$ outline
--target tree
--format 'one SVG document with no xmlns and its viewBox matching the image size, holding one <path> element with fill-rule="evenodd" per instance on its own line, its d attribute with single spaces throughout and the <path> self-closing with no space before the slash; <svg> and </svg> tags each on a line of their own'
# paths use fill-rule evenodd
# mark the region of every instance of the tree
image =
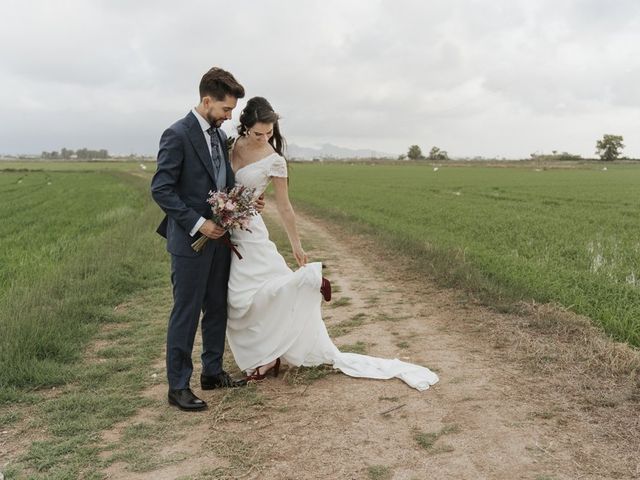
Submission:
<svg viewBox="0 0 640 480">
<path fill-rule="evenodd" d="M 448 154 L 446 151 L 442 150 L 435 146 L 431 148 L 429 155 L 429 159 L 432 160 L 448 160 Z"/>
<path fill-rule="evenodd" d="M 596 148 L 596 154 L 600 156 L 601 160 L 606 161 L 611 161 L 615 160 L 619 157 L 624 146 L 622 136 L 618 135 L 605 134 L 602 139 L 597 141 Z"/>
<path fill-rule="evenodd" d="M 419 146 L 417 145 L 412 145 L 409 149 L 407 155 L 408 158 L 412 160 L 417 160 L 423 158 L 422 152 Z"/>
</svg>

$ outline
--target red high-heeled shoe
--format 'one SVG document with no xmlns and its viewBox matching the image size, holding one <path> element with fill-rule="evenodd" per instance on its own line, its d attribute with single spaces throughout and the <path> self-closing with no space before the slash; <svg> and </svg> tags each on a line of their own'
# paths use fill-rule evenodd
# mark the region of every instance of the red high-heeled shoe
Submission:
<svg viewBox="0 0 640 480">
<path fill-rule="evenodd" d="M 322 277 L 322 281 L 320 289 L 321 292 L 325 301 L 329 302 L 331 299 L 332 290 L 331 289 L 331 284 L 329 280 L 324 277 Z"/>
<path fill-rule="evenodd" d="M 246 381 L 259 381 L 264 380 L 269 372 L 273 371 L 273 376 L 278 377 L 280 367 L 281 363 L 280 358 L 277 358 L 275 364 L 270 367 L 264 372 L 260 374 L 260 369 L 262 366 L 256 368 L 256 369 L 251 375 L 247 375 L 245 378 Z"/>
</svg>

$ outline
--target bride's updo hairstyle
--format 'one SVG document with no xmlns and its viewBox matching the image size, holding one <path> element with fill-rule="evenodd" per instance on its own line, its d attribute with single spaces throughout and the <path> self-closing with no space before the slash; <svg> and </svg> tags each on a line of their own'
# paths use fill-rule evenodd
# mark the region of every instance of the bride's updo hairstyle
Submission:
<svg viewBox="0 0 640 480">
<path fill-rule="evenodd" d="M 257 123 L 273 124 L 273 135 L 268 141 L 279 155 L 284 156 L 285 140 L 281 134 L 279 126 L 279 115 L 273 109 L 270 103 L 264 97 L 254 97 L 249 99 L 246 105 L 242 111 L 239 118 L 240 123 L 238 130 L 239 135 L 246 135 L 248 131 Z"/>
</svg>

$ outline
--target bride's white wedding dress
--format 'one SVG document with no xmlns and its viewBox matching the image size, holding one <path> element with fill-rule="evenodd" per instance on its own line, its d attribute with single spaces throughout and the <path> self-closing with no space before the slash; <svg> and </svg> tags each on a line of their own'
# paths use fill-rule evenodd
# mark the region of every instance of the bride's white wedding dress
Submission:
<svg viewBox="0 0 640 480">
<path fill-rule="evenodd" d="M 384 359 L 352 353 L 340 352 L 328 335 L 321 313 L 322 299 L 320 289 L 322 274 L 322 263 L 310 263 L 292 272 L 269 238 L 268 231 L 261 216 L 251 217 L 250 231 L 232 230 L 231 239 L 243 256 L 241 260 L 232 255 L 229 283 L 227 338 L 237 364 L 243 370 L 251 370 L 280 358 L 293 366 L 314 366 L 329 363 L 349 376 L 379 379 L 399 378 L 418 390 L 424 390 L 438 381 L 438 376 L 427 368 L 393 359 Z M 236 182 L 256 189 L 257 195 L 265 190 L 272 177 L 287 177 L 287 166 L 283 157 L 275 153 L 237 170 Z"/>
</svg>

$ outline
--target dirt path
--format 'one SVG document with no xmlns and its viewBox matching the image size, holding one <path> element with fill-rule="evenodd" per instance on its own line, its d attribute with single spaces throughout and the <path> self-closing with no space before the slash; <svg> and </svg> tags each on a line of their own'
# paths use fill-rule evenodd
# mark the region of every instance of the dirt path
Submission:
<svg viewBox="0 0 640 480">
<path fill-rule="evenodd" d="M 380 381 L 354 379 L 322 369 L 289 369 L 285 375 L 242 390 L 201 392 L 193 381 L 194 390 L 209 402 L 210 410 L 200 414 L 185 414 L 166 406 L 162 362 L 158 362 L 159 383 L 145 394 L 154 402 L 133 419 L 107 433 L 104 442 L 118 445 L 126 428 L 134 424 L 164 426 L 148 444 L 148 455 L 161 460 L 149 468 L 125 461 L 115 462 L 106 471 L 110 478 L 135 479 L 214 478 L 299 479 L 526 479 L 534 480 L 640 478 L 640 449 L 638 353 L 605 339 L 583 319 L 542 306 L 528 307 L 528 314 L 498 314 L 455 292 L 437 287 L 411 271 L 401 260 L 384 255 L 370 239 L 349 235 L 308 216 L 300 216 L 300 230 L 311 257 L 325 261 L 328 275 L 339 290 L 324 311 L 326 322 L 338 347 L 384 357 L 396 357 L 430 367 L 440 375 L 440 383 L 425 392 L 414 391 L 398 380 Z"/>
</svg>

